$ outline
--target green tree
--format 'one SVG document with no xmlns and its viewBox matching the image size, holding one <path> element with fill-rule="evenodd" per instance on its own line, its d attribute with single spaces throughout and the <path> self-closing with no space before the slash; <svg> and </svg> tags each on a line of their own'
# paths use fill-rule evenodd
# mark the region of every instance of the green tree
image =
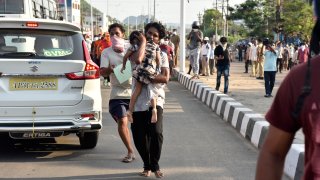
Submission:
<svg viewBox="0 0 320 180">
<path fill-rule="evenodd" d="M 303 39 L 307 41 L 308 41 L 314 24 L 312 11 L 312 7 L 307 3 L 303 0 L 286 0 L 284 4 L 283 5 L 283 21 L 282 23 L 284 31 L 287 34 L 300 34 Z"/>
<path fill-rule="evenodd" d="M 218 11 L 214 9 L 208 9 L 206 10 L 205 10 L 204 14 L 202 18 L 203 18 L 202 29 L 204 33 L 205 36 L 212 37 L 215 33 L 215 24 L 217 19 L 218 26 L 219 28 L 219 24 L 222 24 L 222 14 Z M 221 33 L 221 30 L 218 30 L 218 34 Z"/>
<path fill-rule="evenodd" d="M 266 36 L 270 36 L 272 27 L 274 27 L 274 21 L 275 15 L 274 1 L 270 0 L 248 0 L 238 6 L 237 4 L 234 10 L 230 15 L 229 18 L 235 20 L 243 20 L 246 27 L 248 27 L 250 36 L 259 36 L 261 37 Z"/>
</svg>

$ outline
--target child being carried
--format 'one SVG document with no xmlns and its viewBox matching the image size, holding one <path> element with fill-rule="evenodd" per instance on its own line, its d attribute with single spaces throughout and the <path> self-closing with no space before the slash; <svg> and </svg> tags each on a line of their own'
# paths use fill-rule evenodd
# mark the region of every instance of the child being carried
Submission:
<svg viewBox="0 0 320 180">
<path fill-rule="evenodd" d="M 141 44 L 145 37 L 140 31 L 134 31 L 130 34 L 129 39 L 131 46 L 128 50 L 123 59 L 123 64 L 121 72 L 126 69 L 126 63 L 129 57 L 135 64 L 133 70 L 132 75 L 137 81 L 135 89 L 131 97 L 129 105 L 129 109 L 127 112 L 128 121 L 133 122 L 132 115 L 133 110 L 138 97 L 141 93 L 143 84 L 148 85 L 148 89 L 151 93 L 151 98 L 152 114 L 151 123 L 157 123 L 157 112 L 156 105 L 158 93 L 157 90 L 160 84 L 153 84 L 152 81 L 160 72 L 159 65 L 160 67 L 160 49 L 158 45 L 153 42 L 151 38 L 147 38 L 144 56 L 143 58 L 139 57 L 135 58 L 134 59 L 132 55 L 137 52 Z"/>
</svg>

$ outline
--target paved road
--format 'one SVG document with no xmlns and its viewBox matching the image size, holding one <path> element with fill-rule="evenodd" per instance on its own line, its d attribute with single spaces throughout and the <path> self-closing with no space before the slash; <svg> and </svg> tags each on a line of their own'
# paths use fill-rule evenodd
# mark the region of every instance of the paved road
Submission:
<svg viewBox="0 0 320 180">
<path fill-rule="evenodd" d="M 237 131 L 227 123 L 215 115 L 211 110 L 198 100 L 185 88 L 176 81 L 171 81 L 168 86 L 167 93 L 167 102 L 165 106 L 164 123 L 164 139 L 163 152 L 160 164 L 165 174 L 165 179 L 180 180 L 228 180 L 232 179 L 243 180 L 254 179 L 256 162 L 258 154 L 258 150 L 241 136 Z M 50 142 L 46 142 L 39 144 L 17 144 L 10 148 L 5 148 L 2 144 L 0 152 L 0 170 L 1 178 L 44 179 L 128 179 L 145 179 L 136 174 L 142 170 L 142 160 L 138 157 L 133 163 L 127 164 L 121 163 L 120 159 L 125 153 L 124 147 L 119 137 L 116 129 L 116 125 L 107 112 L 106 97 L 104 100 L 103 114 L 104 118 L 104 126 L 98 146 L 92 150 L 80 150 L 76 136 L 69 136 L 57 139 L 58 144 Z M 103 87 L 103 95 L 107 96 L 109 90 Z"/>
</svg>

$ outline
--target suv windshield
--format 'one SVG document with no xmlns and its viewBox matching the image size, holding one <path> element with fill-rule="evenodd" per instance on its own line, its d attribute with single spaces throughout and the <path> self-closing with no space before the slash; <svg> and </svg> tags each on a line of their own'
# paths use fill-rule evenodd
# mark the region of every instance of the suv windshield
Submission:
<svg viewBox="0 0 320 180">
<path fill-rule="evenodd" d="M 44 59 L 53 59 L 76 60 L 84 60 L 83 50 L 82 45 L 82 38 L 81 33 L 64 31 L 48 30 L 13 29 L 0 29 L 0 58 L 11 58 Z"/>
</svg>

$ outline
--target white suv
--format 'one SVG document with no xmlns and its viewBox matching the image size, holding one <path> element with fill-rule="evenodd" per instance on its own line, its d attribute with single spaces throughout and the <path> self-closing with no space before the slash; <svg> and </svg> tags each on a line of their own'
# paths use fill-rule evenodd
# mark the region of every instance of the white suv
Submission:
<svg viewBox="0 0 320 180">
<path fill-rule="evenodd" d="M 35 19 L 26 20 L 20 19 L 9 19 L 1 18 L 0 35 L 0 133 L 9 133 L 10 137 L 15 139 L 44 138 L 52 138 L 73 133 L 77 133 L 82 148 L 94 148 L 97 143 L 100 129 L 102 128 L 102 102 L 101 97 L 99 68 L 91 59 L 84 40 L 79 28 L 69 23 L 59 21 Z"/>
</svg>

